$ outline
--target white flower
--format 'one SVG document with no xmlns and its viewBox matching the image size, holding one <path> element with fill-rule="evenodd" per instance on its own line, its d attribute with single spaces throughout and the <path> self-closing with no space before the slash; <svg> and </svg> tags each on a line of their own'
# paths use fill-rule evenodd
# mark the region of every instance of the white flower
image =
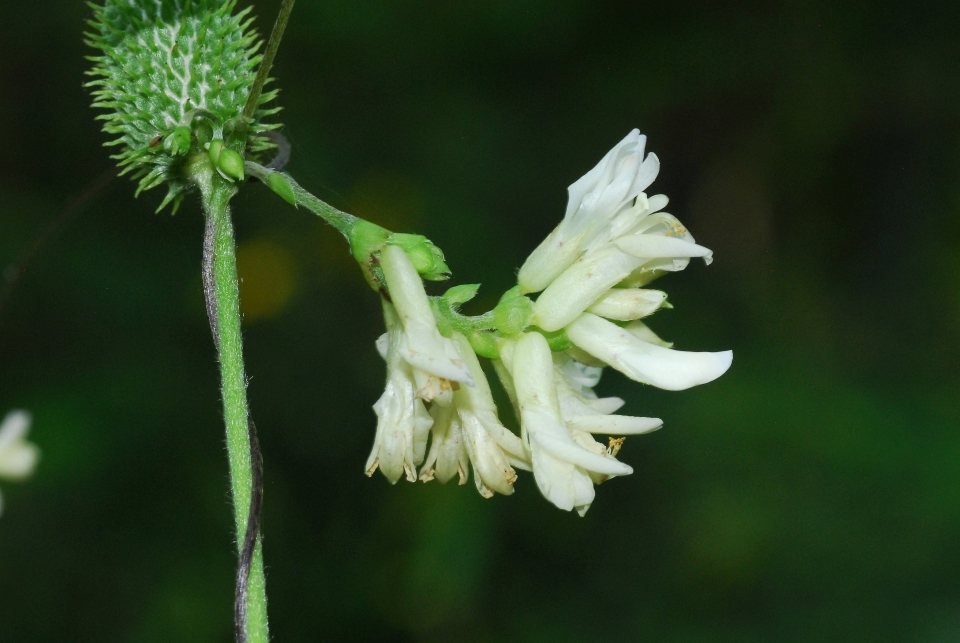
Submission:
<svg viewBox="0 0 960 643">
<path fill-rule="evenodd" d="M 25 479 L 31 475 L 39 458 L 39 449 L 34 445 L 26 441 L 25 437 L 30 427 L 31 417 L 28 412 L 21 410 L 15 410 L 8 413 L 0 425 L 0 477 L 10 480 L 17 481 Z M 0 514 L 3 508 L 2 497 L 0 497 Z"/>
<path fill-rule="evenodd" d="M 536 292 L 542 290 L 576 259 L 584 245 L 588 244 L 597 236 L 624 205 L 633 200 L 653 182 L 659 170 L 659 161 L 653 153 L 643 158 L 646 138 L 635 128 L 619 143 L 589 172 L 568 188 L 568 202 L 564 220 L 531 255 L 520 270 L 518 277 L 523 292 Z"/>
<path fill-rule="evenodd" d="M 397 320 L 403 332 L 398 341 L 398 349 L 404 360 L 419 371 L 418 384 L 426 399 L 433 399 L 433 395 L 443 389 L 449 389 L 449 385 L 443 385 L 440 379 L 465 383 L 473 387 L 473 381 L 452 341 L 442 336 L 439 332 L 419 274 L 405 251 L 399 247 L 388 245 L 381 250 L 381 266 Z"/>
<path fill-rule="evenodd" d="M 535 323 L 548 332 L 561 329 L 594 304 L 608 295 L 612 288 L 635 274 L 657 276 L 666 271 L 676 271 L 685 268 L 691 257 L 702 257 L 706 260 L 713 260 L 711 251 L 694 243 L 692 237 L 673 216 L 663 213 L 650 214 L 649 200 L 638 197 L 637 204 L 622 213 L 613 223 L 622 223 L 623 234 L 613 224 L 593 241 L 579 258 L 546 287 L 535 303 Z"/>
<path fill-rule="evenodd" d="M 469 463 L 473 467 L 475 484 L 480 494 L 488 498 L 496 492 L 506 495 L 513 494 L 513 484 L 517 477 L 514 467 L 529 470 L 530 466 L 526 452 L 519 438 L 500 423 L 489 385 L 477 358 L 465 337 L 454 332 L 453 339 L 475 383 L 473 387 L 462 387 L 454 393 L 453 405 L 447 409 L 434 405 L 433 414 L 435 419 L 431 446 L 419 478 L 426 482 L 435 477 L 442 482 L 449 480 L 455 473 L 459 474 L 460 484 L 466 483 Z"/>
<path fill-rule="evenodd" d="M 681 390 L 712 381 L 724 373 L 732 364 L 732 351 L 716 352 L 686 352 L 673 350 L 645 341 L 629 331 L 590 313 L 584 313 L 565 328 L 568 337 L 574 344 L 595 357 L 637 381 L 653 385 L 666 390 Z"/>
<path fill-rule="evenodd" d="M 548 343 L 540 333 L 525 333 L 515 342 L 504 342 L 501 351 L 506 367 L 510 370 L 520 412 L 523 434 L 529 450 L 535 479 L 542 494 L 552 503 L 564 510 L 576 509 L 581 516 L 589 509 L 594 497 L 594 477 L 632 474 L 632 468 L 618 461 L 610 454 L 585 447 L 574 437 L 564 421 L 560 405 L 554 363 Z"/>
<path fill-rule="evenodd" d="M 386 478 L 394 485 L 404 473 L 409 481 L 416 481 L 416 468 L 423 460 L 430 428 L 434 422 L 418 395 L 411 365 L 401 356 L 402 330 L 395 326 L 388 334 L 386 355 L 387 367 L 387 381 L 384 393 L 373 407 L 378 419 L 374 445 L 366 464 L 366 472 L 369 477 L 379 468 Z"/>
</svg>

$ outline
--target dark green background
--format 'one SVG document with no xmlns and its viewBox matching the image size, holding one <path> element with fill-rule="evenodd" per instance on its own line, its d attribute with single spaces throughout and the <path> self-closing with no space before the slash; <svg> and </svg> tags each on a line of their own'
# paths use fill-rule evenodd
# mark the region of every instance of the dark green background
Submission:
<svg viewBox="0 0 960 643">
<path fill-rule="evenodd" d="M 713 384 L 678 393 L 657 391 L 609 373 L 599 392 L 628 399 L 626 412 L 665 418 L 661 432 L 628 440 L 621 456 L 636 473 L 602 486 L 583 520 L 545 503 L 529 475 L 521 476 L 515 496 L 482 500 L 471 486 L 397 484 L 363 477 L 384 370 L 372 344 L 383 328 L 377 304 L 336 233 L 253 184 L 235 200 L 240 244 L 248 303 L 282 281 L 291 295 L 269 315 L 246 318 L 249 389 L 267 467 L 264 528 L 272 629 L 275 641 L 960 641 L 960 127 L 960 4 L 944 2 L 806 3 L 300 0 L 275 67 L 293 159 L 288 169 L 304 186 L 336 205 L 399 230 L 425 233 L 445 250 L 457 283 L 484 283 L 476 312 L 512 284 L 514 271 L 563 214 L 567 187 L 635 126 L 646 134 L 663 167 L 654 188 L 717 259 L 657 282 L 677 308 L 654 315 L 650 326 L 683 350 L 734 350 L 733 369 Z M 161 189 L 134 200 L 131 182 L 113 181 L 43 246 L 0 315 L 0 408 L 29 407 L 43 459 L 28 484 L 0 483 L 7 507 L 0 521 L 0 642 L 181 642 L 230 641 L 234 559 L 216 366 L 199 290 L 201 215 L 194 197 L 174 216 L 153 214 Z M 79 192 L 111 166 L 85 90 L 82 33 L 89 11 L 79 2 L 37 1 L 0 6 L 0 266 L 11 264 Z M 276 0 L 257 3 L 258 28 L 269 30 Z"/>
</svg>

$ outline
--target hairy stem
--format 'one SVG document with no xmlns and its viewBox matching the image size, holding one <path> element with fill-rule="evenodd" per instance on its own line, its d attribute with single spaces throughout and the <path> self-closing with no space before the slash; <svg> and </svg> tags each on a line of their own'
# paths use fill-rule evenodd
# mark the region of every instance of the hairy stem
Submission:
<svg viewBox="0 0 960 643">
<path fill-rule="evenodd" d="M 351 232 L 360 218 L 340 210 L 328 204 L 301 187 L 290 175 L 280 172 L 292 189 L 297 207 L 302 205 L 322 218 L 329 224 L 338 230 L 349 240 Z M 245 164 L 245 172 L 263 182 L 267 183 L 271 174 L 275 174 L 275 171 L 248 160 Z"/>
<path fill-rule="evenodd" d="M 236 188 L 210 175 L 201 185 L 206 223 L 204 246 L 204 286 L 208 313 L 219 357 L 230 474 L 239 554 L 235 615 L 236 621 L 236 640 L 240 643 L 268 643 L 265 583 L 259 531 L 260 508 L 262 493 L 262 477 L 259 448 L 254 423 L 250 420 L 246 392 L 246 380 L 242 350 L 241 324 L 234 235 L 228 203 Z"/>
</svg>

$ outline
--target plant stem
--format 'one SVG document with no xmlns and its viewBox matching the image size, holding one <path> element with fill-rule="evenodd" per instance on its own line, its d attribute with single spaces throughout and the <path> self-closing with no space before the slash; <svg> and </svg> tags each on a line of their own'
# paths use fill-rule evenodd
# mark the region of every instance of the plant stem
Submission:
<svg viewBox="0 0 960 643">
<path fill-rule="evenodd" d="M 266 46 L 258 72 L 244 108 L 243 114 L 246 119 L 251 119 L 255 111 L 264 85 L 267 79 L 290 16 L 295 0 L 283 0 L 278 16 Z"/>
<path fill-rule="evenodd" d="M 302 205 L 322 218 L 329 224 L 338 230 L 349 240 L 350 234 L 357 222 L 362 221 L 359 217 L 342 211 L 321 200 L 300 186 L 290 175 L 267 168 L 253 162 L 245 161 L 245 173 L 258 179 L 264 183 L 268 183 L 270 175 L 278 173 L 284 177 L 292 189 L 297 206 Z"/>
<path fill-rule="evenodd" d="M 238 643 L 268 643 L 265 583 L 259 529 L 260 499 L 262 488 L 259 447 L 257 443 L 255 428 L 249 417 L 243 356 L 234 234 L 228 202 L 237 189 L 211 173 L 200 184 L 206 221 L 206 231 L 204 243 L 204 286 L 208 313 L 219 357 L 224 415 L 230 474 L 240 561 L 237 580 L 236 633 Z"/>
</svg>

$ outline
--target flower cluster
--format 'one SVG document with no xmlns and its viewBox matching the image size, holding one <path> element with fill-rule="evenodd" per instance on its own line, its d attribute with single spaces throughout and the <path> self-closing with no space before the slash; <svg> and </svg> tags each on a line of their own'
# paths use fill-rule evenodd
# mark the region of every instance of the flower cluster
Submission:
<svg viewBox="0 0 960 643">
<path fill-rule="evenodd" d="M 477 489 L 484 496 L 512 493 L 517 469 L 531 470 L 542 494 L 559 508 L 584 514 L 594 499 L 594 485 L 633 470 L 616 458 L 626 435 L 646 433 L 662 426 L 660 419 L 615 415 L 624 402 L 618 398 L 599 398 L 594 390 L 606 365 L 635 380 L 669 390 L 680 390 L 715 380 L 731 366 L 732 352 L 707 353 L 675 351 L 639 320 L 668 305 L 664 292 L 643 288 L 659 276 L 684 269 L 694 256 L 712 262 L 712 251 L 699 245 L 676 218 L 662 211 L 668 201 L 664 195 L 647 196 L 644 192 L 658 175 L 659 161 L 653 153 L 644 157 L 645 138 L 635 129 L 606 155 L 594 169 L 570 186 L 566 217 L 525 262 L 518 275 L 518 287 L 508 292 L 492 313 L 469 319 L 443 303 L 456 289 L 430 303 L 414 263 L 401 247 L 387 244 L 380 252 L 387 333 L 377 341 L 388 370 L 386 390 L 374 408 L 378 417 L 377 434 L 366 472 L 371 475 L 378 467 L 392 483 L 405 474 L 408 480 L 466 481 L 472 466 Z M 520 436 L 503 427 L 477 353 L 493 359 L 493 366 L 514 407 L 520 426 Z M 593 437 L 598 434 L 613 436 L 605 446 Z M 540 292 L 535 301 L 526 295 Z"/>
<path fill-rule="evenodd" d="M 26 441 L 25 437 L 30 427 L 31 417 L 26 411 L 16 410 L 8 413 L 0 425 L 0 478 L 17 481 L 25 479 L 31 475 L 39 457 L 39 451 L 36 446 Z M 3 513 L 2 497 L 0 497 L 0 513 Z"/>
</svg>

